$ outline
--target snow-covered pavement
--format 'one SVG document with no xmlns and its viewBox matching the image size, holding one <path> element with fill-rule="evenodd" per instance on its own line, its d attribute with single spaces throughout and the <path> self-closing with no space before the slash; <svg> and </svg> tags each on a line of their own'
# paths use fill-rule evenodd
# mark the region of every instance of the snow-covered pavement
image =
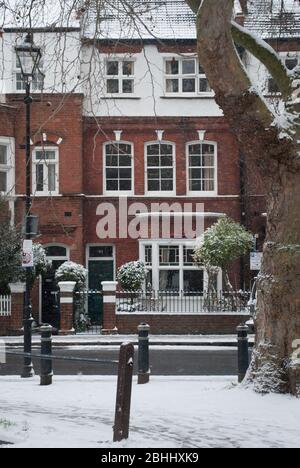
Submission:
<svg viewBox="0 0 300 468">
<path fill-rule="evenodd" d="M 291 397 L 278 395 L 260 396 L 250 391 L 235 386 L 236 379 L 228 377 L 153 377 L 149 385 L 139 386 L 134 381 L 132 400 L 131 430 L 130 439 L 120 444 L 112 444 L 112 433 L 116 388 L 116 377 L 55 377 L 53 387 L 40 387 L 38 378 L 31 380 L 22 380 L 17 377 L 1 377 L 0 416 L 0 441 L 13 442 L 15 447 L 87 447 L 102 448 L 119 447 L 134 448 L 141 447 L 170 448 L 221 447 L 300 448 L 300 401 Z"/>
</svg>

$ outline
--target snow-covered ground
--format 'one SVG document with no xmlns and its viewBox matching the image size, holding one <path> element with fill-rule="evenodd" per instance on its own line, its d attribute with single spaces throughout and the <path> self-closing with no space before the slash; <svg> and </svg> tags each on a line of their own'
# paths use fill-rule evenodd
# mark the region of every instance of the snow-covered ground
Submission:
<svg viewBox="0 0 300 468">
<path fill-rule="evenodd" d="M 14 443 L 14 447 L 89 447 L 102 448 L 119 447 L 134 448 L 141 447 L 170 448 L 221 447 L 300 448 L 300 400 L 287 396 L 271 395 L 262 397 L 252 392 L 235 386 L 236 378 L 212 377 L 153 377 L 149 385 L 139 386 L 134 381 L 132 401 L 131 431 L 129 440 L 120 444 L 112 444 L 112 427 L 113 423 L 116 387 L 116 377 L 55 377 L 53 387 L 40 387 L 38 378 L 31 380 L 22 380 L 18 378 L 2 377 L 0 381 L 1 388 L 0 405 L 0 440 Z"/>
</svg>

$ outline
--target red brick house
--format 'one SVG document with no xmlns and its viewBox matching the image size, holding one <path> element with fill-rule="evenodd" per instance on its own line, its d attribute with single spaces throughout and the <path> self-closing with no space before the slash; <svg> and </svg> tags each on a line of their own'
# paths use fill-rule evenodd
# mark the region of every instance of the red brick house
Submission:
<svg viewBox="0 0 300 468">
<path fill-rule="evenodd" d="M 63 24 L 54 28 L 46 24 L 34 29 L 34 40 L 43 46 L 43 74 L 37 75 L 33 85 L 32 128 L 32 191 L 34 198 L 32 211 L 40 217 L 40 241 L 46 248 L 55 268 L 68 259 L 85 265 L 89 271 L 89 288 L 100 289 L 102 280 L 115 280 L 118 267 L 129 261 L 141 259 L 148 263 L 153 289 L 200 289 L 205 287 L 205 275 L 192 265 L 189 255 L 195 244 L 195 239 L 175 236 L 172 216 L 170 236 L 166 238 L 161 231 L 150 239 L 143 232 L 139 239 L 131 237 L 121 218 L 120 199 L 127 198 L 128 223 L 137 222 L 139 217 L 154 218 L 152 204 L 175 203 L 193 213 L 193 226 L 200 216 L 206 228 L 224 214 L 246 225 L 257 238 L 260 250 L 264 237 L 264 191 L 256 177 L 255 169 L 245 166 L 234 136 L 218 107 L 197 57 L 194 17 L 184 2 L 148 2 L 150 8 L 143 9 L 146 2 L 141 2 L 143 22 L 137 28 L 134 21 L 124 27 L 124 15 L 116 11 L 103 12 L 101 32 L 95 30 L 95 13 L 88 11 L 67 27 Z M 26 31 L 25 23 L 23 28 L 7 25 L 0 40 L 12 47 L 2 48 L 4 86 L 0 108 L 0 146 L 9 158 L 0 162 L 0 191 L 8 194 L 11 211 L 16 223 L 21 223 L 24 211 L 25 173 L 23 88 L 13 54 L 13 45 Z M 265 38 L 281 52 L 284 59 L 299 61 L 299 36 L 296 30 L 281 31 L 266 30 L 264 23 Z M 53 289 L 51 278 L 44 278 L 36 288 L 34 312 L 37 322 L 49 322 Z M 251 75 L 259 84 L 267 96 L 273 87 L 266 73 L 249 54 L 244 52 L 242 58 Z M 245 260 L 232 268 L 232 281 L 237 288 L 250 286 L 250 280 L 256 273 L 250 273 L 249 261 Z M 101 221 L 106 215 L 106 203 L 116 208 L 116 235 L 105 236 Z M 63 52 L 56 58 L 57 45 L 63 36 L 66 42 Z M 253 29 L 256 23 L 250 19 L 246 26 Z M 220 272 L 217 286 L 222 289 L 222 276 Z M 139 213 L 137 207 L 131 208 L 136 203 L 144 204 Z"/>
</svg>

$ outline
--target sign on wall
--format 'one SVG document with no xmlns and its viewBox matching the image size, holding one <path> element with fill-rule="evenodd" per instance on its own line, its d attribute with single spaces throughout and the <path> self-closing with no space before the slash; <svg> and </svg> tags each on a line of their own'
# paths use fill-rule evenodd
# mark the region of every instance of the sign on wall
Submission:
<svg viewBox="0 0 300 468">
<path fill-rule="evenodd" d="M 262 265 L 262 261 L 263 253 L 261 252 L 252 252 L 250 258 L 250 267 L 251 271 L 260 271 Z"/>
<path fill-rule="evenodd" d="M 33 257 L 33 241 L 31 240 L 24 240 L 23 244 L 22 259 L 22 267 L 26 268 L 30 268 L 34 266 Z"/>
</svg>

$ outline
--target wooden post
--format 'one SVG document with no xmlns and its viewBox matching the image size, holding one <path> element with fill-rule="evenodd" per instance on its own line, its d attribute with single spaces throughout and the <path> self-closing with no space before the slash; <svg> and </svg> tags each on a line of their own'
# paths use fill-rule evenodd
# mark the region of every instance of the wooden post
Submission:
<svg viewBox="0 0 300 468">
<path fill-rule="evenodd" d="M 130 409 L 131 405 L 132 381 L 133 376 L 134 354 L 134 345 L 130 343 L 123 343 L 120 348 L 119 366 L 118 373 L 118 380 L 116 404 L 114 430 L 114 442 L 118 442 L 128 438 L 129 436 Z"/>
</svg>

